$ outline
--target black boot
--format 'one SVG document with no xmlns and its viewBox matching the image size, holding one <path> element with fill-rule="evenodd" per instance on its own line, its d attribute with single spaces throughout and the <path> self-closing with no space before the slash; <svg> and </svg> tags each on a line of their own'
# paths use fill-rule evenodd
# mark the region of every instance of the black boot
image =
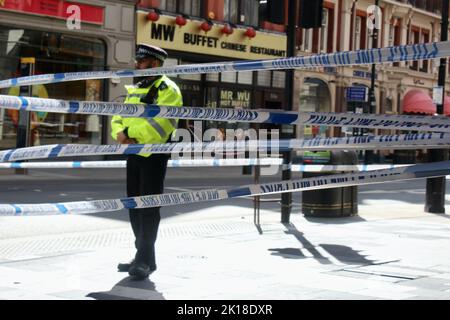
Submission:
<svg viewBox="0 0 450 320">
<path fill-rule="evenodd" d="M 132 260 L 128 263 L 119 263 L 117 267 L 118 268 L 118 272 L 128 272 L 131 266 L 134 264 L 135 260 L 134 259 Z"/>
<path fill-rule="evenodd" d="M 150 267 L 150 266 L 144 263 L 140 262 L 131 265 L 128 272 L 130 276 L 134 277 L 137 280 L 142 280 L 146 278 L 150 275 L 153 270 Z"/>
</svg>

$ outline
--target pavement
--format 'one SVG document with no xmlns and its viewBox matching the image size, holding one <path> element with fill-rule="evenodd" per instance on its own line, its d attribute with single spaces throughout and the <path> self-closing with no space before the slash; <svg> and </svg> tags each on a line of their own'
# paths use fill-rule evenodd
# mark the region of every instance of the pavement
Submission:
<svg viewBox="0 0 450 320">
<path fill-rule="evenodd" d="M 280 223 L 280 206 L 277 198 L 273 196 L 261 203 L 260 226 L 255 226 L 252 199 L 235 199 L 164 209 L 157 245 L 157 270 L 146 281 L 134 281 L 125 273 L 116 272 L 117 263 L 128 261 L 134 254 L 133 239 L 126 212 L 96 215 L 33 217 L 0 217 L 0 299 L 15 300 L 238 300 L 345 300 L 450 300 L 450 216 L 446 214 L 430 214 L 423 211 L 425 180 L 414 181 L 359 187 L 359 215 L 339 218 L 313 218 L 302 215 L 298 193 L 294 197 L 295 201 L 289 224 Z M 13 201 L 28 189 L 47 201 L 54 193 L 52 181 L 58 180 L 65 188 L 72 187 L 66 201 L 88 196 L 75 187 L 101 175 L 106 192 L 116 184 L 123 186 L 124 171 L 103 171 L 92 176 L 94 171 L 79 171 L 75 174 L 59 171 L 34 170 L 27 176 L 18 176 L 8 172 L 0 174 L 1 202 Z M 170 172 L 166 184 L 167 193 L 175 190 L 202 188 L 201 178 L 212 178 L 217 169 L 194 171 L 184 169 L 185 185 L 180 182 L 177 169 Z M 226 170 L 217 175 L 224 179 L 233 175 Z M 450 197 L 446 196 L 446 213 L 450 212 Z M 33 183 L 41 182 L 42 188 L 38 192 Z M 116 188 L 110 195 L 120 194 L 123 190 Z M 67 192 L 59 186 L 60 193 Z"/>
</svg>

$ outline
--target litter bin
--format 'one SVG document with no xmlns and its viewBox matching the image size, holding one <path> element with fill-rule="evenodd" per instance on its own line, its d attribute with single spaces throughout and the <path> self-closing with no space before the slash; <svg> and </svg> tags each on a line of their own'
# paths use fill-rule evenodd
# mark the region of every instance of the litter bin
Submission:
<svg viewBox="0 0 450 320">
<path fill-rule="evenodd" d="M 356 215 L 358 211 L 358 200 L 357 196 L 358 188 L 356 185 L 351 187 L 343 187 L 327 189 L 322 189 L 302 192 L 302 211 L 305 216 L 316 217 L 343 217 Z M 354 165 L 358 164 L 357 152 L 353 151 L 338 150 L 338 151 L 305 152 L 303 159 L 303 164 L 318 164 L 341 165 Z M 307 178 L 326 175 L 340 174 L 344 172 L 304 172 L 302 177 Z"/>
</svg>

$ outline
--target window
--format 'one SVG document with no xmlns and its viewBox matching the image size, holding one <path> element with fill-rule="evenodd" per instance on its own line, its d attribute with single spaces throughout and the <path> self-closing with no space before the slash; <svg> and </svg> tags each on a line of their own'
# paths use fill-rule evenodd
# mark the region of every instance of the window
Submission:
<svg viewBox="0 0 450 320">
<path fill-rule="evenodd" d="M 257 74 L 257 85 L 259 86 L 263 86 L 270 87 L 271 83 L 271 71 L 265 70 L 267 71 L 258 71 Z"/>
<path fill-rule="evenodd" d="M 251 85 L 253 82 L 253 72 L 251 71 L 247 72 L 239 72 L 238 75 L 238 83 L 243 84 L 247 84 Z"/>
<path fill-rule="evenodd" d="M 428 70 L 429 60 L 420 60 L 419 63 L 419 70 L 423 72 L 428 72 Z M 428 43 L 429 41 L 429 32 L 426 30 L 422 30 L 421 35 L 421 43 Z"/>
<path fill-rule="evenodd" d="M 235 23 L 237 23 L 238 19 L 238 0 L 224 0 L 224 20 L 227 21 Z"/>
<path fill-rule="evenodd" d="M 175 0 L 160 0 L 160 8 L 161 10 L 165 10 L 171 12 L 177 12 L 177 1 Z"/>
<path fill-rule="evenodd" d="M 390 47 L 395 45 L 395 27 L 394 25 L 390 25 L 389 28 L 389 33 L 388 46 Z"/>
<path fill-rule="evenodd" d="M 5 43 L 0 48 L 0 78 L 5 79 L 20 76 L 20 57 L 31 56 L 36 58 L 35 74 L 41 74 L 92 71 L 106 70 L 106 47 L 103 41 L 89 37 L 34 30 L 20 29 L 1 25 L 0 32 L 0 42 Z M 63 114 L 48 112 L 30 112 L 31 129 L 28 133 L 30 138 L 30 145 L 62 144 L 69 143 L 85 143 L 100 144 L 102 128 L 105 118 L 97 115 L 69 114 Z M 104 81 L 99 79 L 90 79 L 71 82 L 65 82 L 50 84 L 32 85 L 32 93 L 33 97 L 86 101 L 103 101 Z M 18 122 L 18 110 L 2 109 L 0 113 L 0 149 L 9 149 L 15 147 Z M 0 89 L 0 94 L 19 95 L 19 86 L 10 88 Z M 117 101 L 118 96 L 112 96 L 111 100 Z"/>
<path fill-rule="evenodd" d="M 206 81 L 217 82 L 219 82 L 219 73 L 210 73 L 206 74 Z"/>
<path fill-rule="evenodd" d="M 182 0 L 184 1 L 179 1 L 179 7 L 178 12 L 193 16 L 200 16 L 201 14 L 201 0 Z"/>
<path fill-rule="evenodd" d="M 180 74 L 179 77 L 180 79 L 196 81 L 201 81 L 201 74 Z M 182 60 L 180 64 L 185 64 L 183 65 L 190 64 L 194 64 L 193 62 L 183 61 Z"/>
<path fill-rule="evenodd" d="M 397 46 L 401 45 L 400 36 L 401 32 L 400 27 L 401 24 L 399 19 L 397 18 L 393 18 L 389 27 L 389 39 L 388 46 Z M 399 62 L 395 62 L 391 64 L 394 66 L 397 67 L 400 65 Z"/>
<path fill-rule="evenodd" d="M 222 73 L 221 74 L 221 78 L 222 82 L 231 83 L 236 83 L 236 77 L 237 73 L 235 72 L 224 72 Z"/>
<path fill-rule="evenodd" d="M 420 39 L 420 29 L 416 27 L 412 27 L 412 30 L 410 38 L 410 43 L 413 44 L 419 43 Z M 410 62 L 410 69 L 418 71 L 419 65 L 419 61 L 415 60 L 415 61 Z"/>
<path fill-rule="evenodd" d="M 301 50 L 307 52 L 311 52 L 312 50 L 313 31 L 313 29 L 304 29 L 302 30 L 303 36 L 303 42 L 301 46 Z"/>
<path fill-rule="evenodd" d="M 285 86 L 286 73 L 283 71 L 273 71 L 273 87 L 278 88 L 284 88 Z"/>
<path fill-rule="evenodd" d="M 361 30 L 362 18 L 359 16 L 358 15 L 355 19 L 355 23 L 354 42 L 354 50 L 360 50 L 361 48 Z"/>
<path fill-rule="evenodd" d="M 322 28 L 320 30 L 320 52 L 327 52 L 328 36 L 328 25 L 329 15 L 328 17 L 329 12 L 328 9 L 323 8 L 322 24 Z"/>
<path fill-rule="evenodd" d="M 159 9 L 167 11 L 177 13 L 181 13 L 193 16 L 201 16 L 201 5 L 202 0 L 160 0 L 160 4 Z"/>
<path fill-rule="evenodd" d="M 373 47 L 373 39 L 374 31 L 372 29 L 368 29 L 367 32 L 367 36 L 366 41 L 367 45 L 367 49 L 372 49 Z"/>
<path fill-rule="evenodd" d="M 232 23 L 250 25 L 254 26 L 258 26 L 259 20 L 259 0 L 224 0 L 224 20 Z"/>
</svg>

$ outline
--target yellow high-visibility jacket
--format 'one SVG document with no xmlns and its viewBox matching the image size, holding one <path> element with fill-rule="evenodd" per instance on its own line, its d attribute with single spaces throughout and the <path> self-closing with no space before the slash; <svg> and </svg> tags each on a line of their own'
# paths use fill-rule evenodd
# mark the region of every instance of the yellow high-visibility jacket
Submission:
<svg viewBox="0 0 450 320">
<path fill-rule="evenodd" d="M 111 123 L 111 136 L 116 140 L 117 134 L 127 128 L 127 134 L 129 138 L 133 138 L 140 144 L 155 144 L 167 142 L 173 131 L 177 129 L 178 123 L 178 119 L 152 118 L 133 118 L 129 117 L 113 116 Z M 136 85 L 126 85 L 125 87 L 128 93 L 124 103 L 137 104 L 147 103 L 151 104 L 171 106 L 182 106 L 183 104 L 181 91 L 177 85 L 166 76 L 161 76 L 154 81 L 146 80 L 142 81 Z M 151 154 L 138 154 L 147 158 Z"/>
</svg>

